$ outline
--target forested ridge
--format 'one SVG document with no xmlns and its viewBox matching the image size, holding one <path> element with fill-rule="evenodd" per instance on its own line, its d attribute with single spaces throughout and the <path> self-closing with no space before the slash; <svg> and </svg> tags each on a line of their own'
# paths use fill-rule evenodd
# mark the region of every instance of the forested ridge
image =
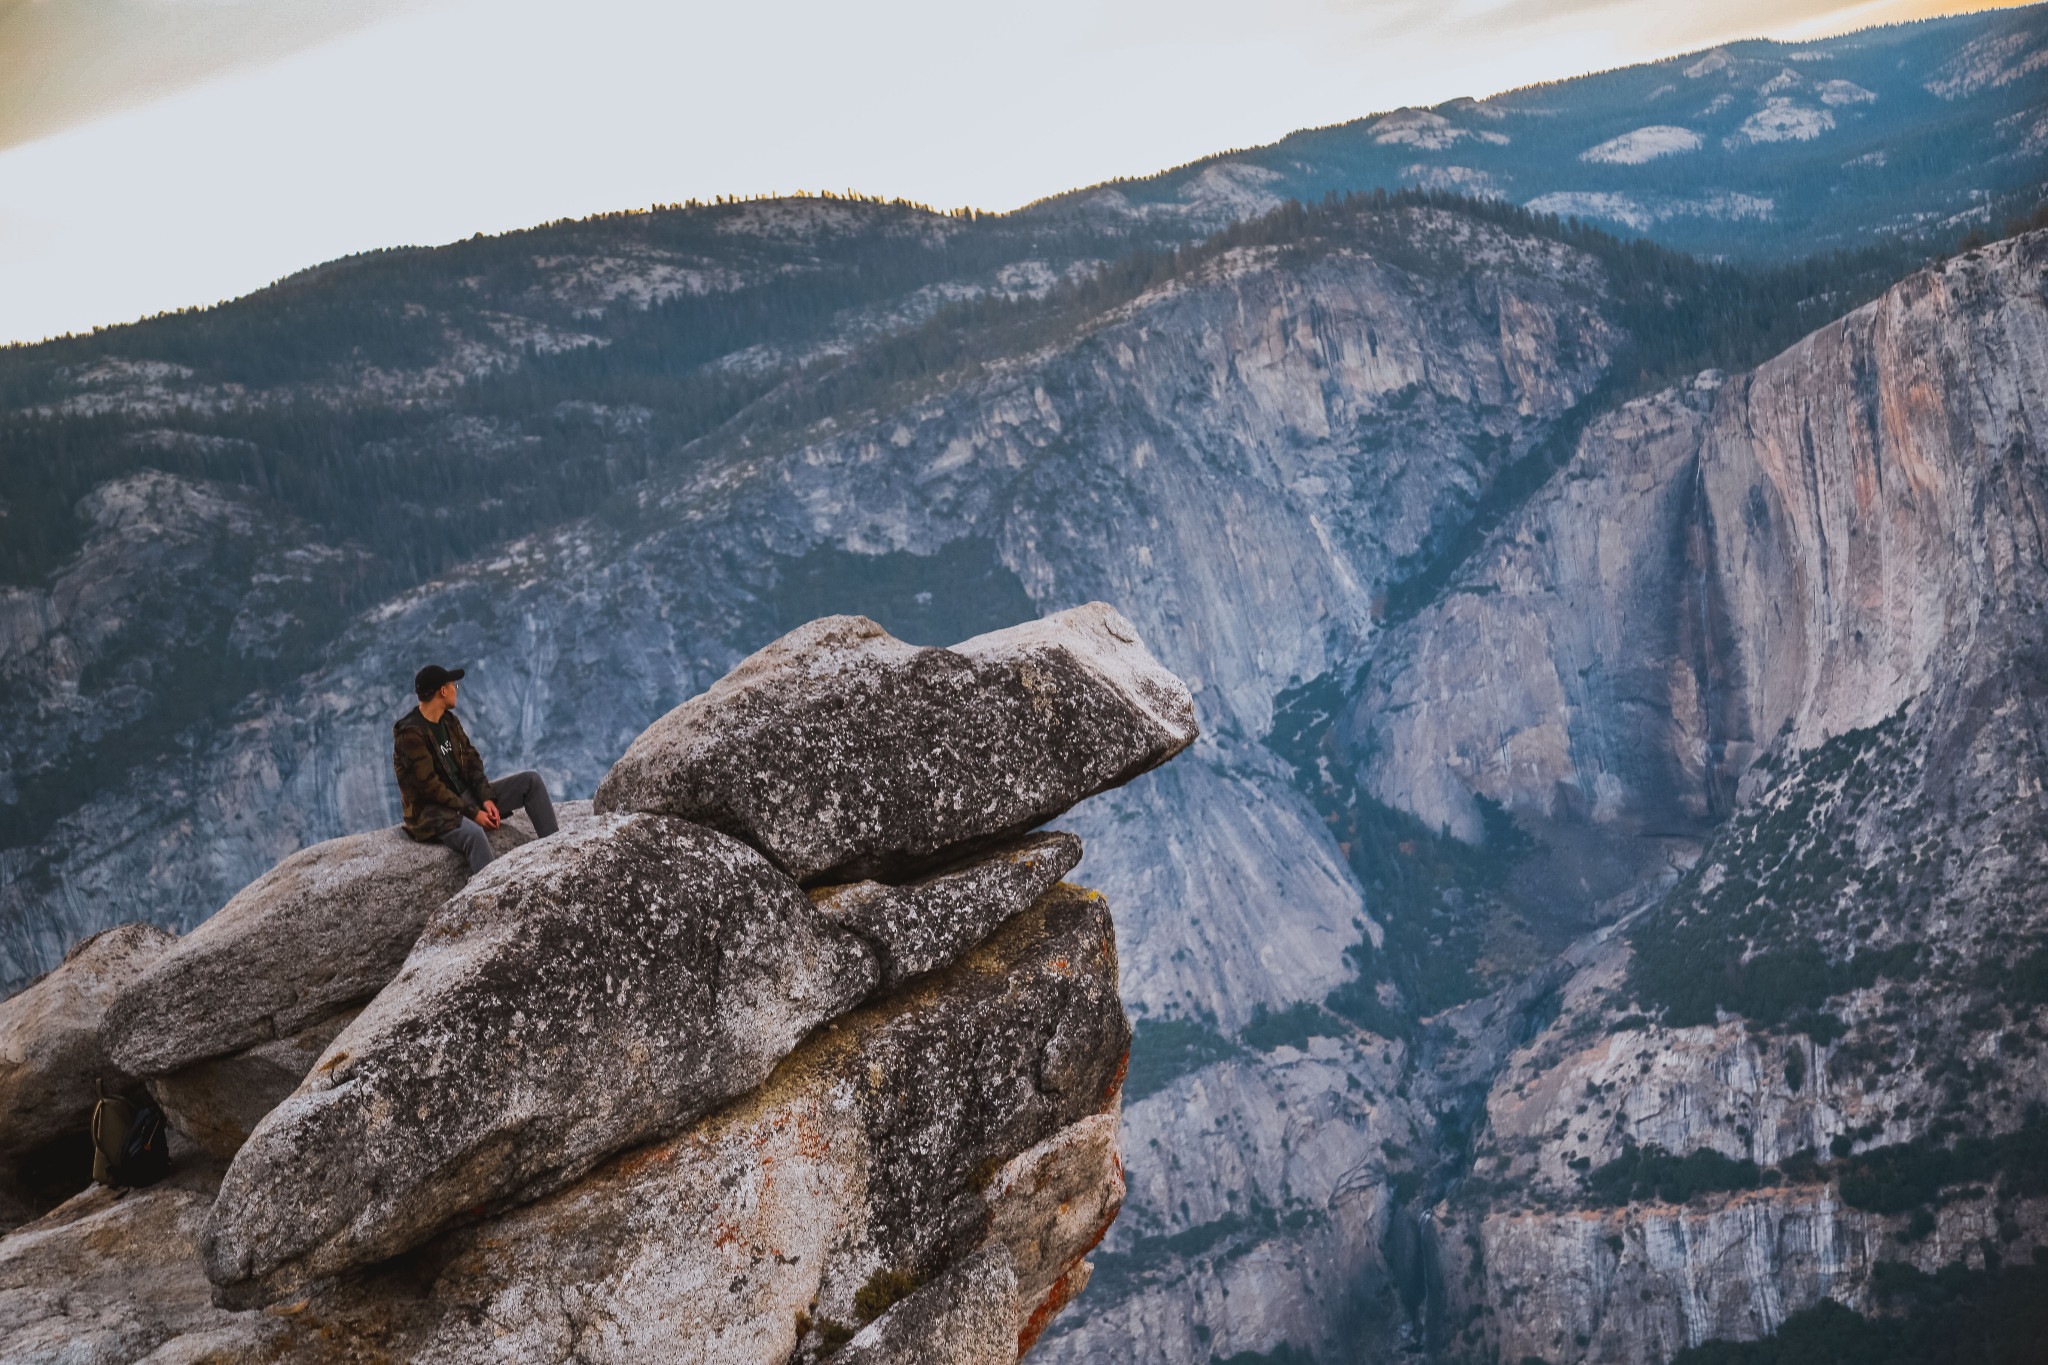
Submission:
<svg viewBox="0 0 2048 1365">
<path fill-rule="evenodd" d="M 664 209 L 338 263 L 230 303 L 0 352 L 0 469 L 10 533 L 0 554 L 0 582 L 37 583 L 78 546 L 71 506 L 94 485 L 144 467 L 257 491 L 330 538 L 363 544 L 379 558 L 362 591 L 381 595 L 547 523 L 599 509 L 613 493 L 688 461 L 691 446 L 755 403 L 785 430 L 871 408 L 1052 342 L 1148 290 L 1200 271 L 1233 250 L 1272 248 L 1294 258 L 1359 249 L 1421 274 L 1458 273 L 1455 252 L 1415 215 L 1426 209 L 1554 238 L 1600 259 L 1632 347 L 1607 396 L 1612 401 L 1705 367 L 1741 368 L 1868 297 L 1924 260 L 1932 248 L 1917 238 L 1761 269 L 1705 263 L 1649 242 L 1493 202 L 1430 191 L 1333 195 L 1314 205 L 1292 203 L 1194 242 L 961 218 L 905 206 L 831 201 L 851 230 L 787 242 L 728 228 L 754 204 Z M 592 307 L 565 295 L 547 262 L 634 254 L 714 277 L 720 287 Z M 995 276 L 1027 260 L 1049 284 L 1007 290 Z M 133 367 L 156 367 L 155 396 L 128 388 Z"/>
</svg>

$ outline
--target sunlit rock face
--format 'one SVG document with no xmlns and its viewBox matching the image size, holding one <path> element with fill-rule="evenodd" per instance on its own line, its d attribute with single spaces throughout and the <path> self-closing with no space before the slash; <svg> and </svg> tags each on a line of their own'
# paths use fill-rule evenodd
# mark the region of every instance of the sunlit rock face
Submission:
<svg viewBox="0 0 2048 1365">
<path fill-rule="evenodd" d="M 1634 900 L 1631 922 L 1575 949 L 1554 1019 L 1508 1059 L 1489 1089 L 1471 1185 L 1438 1207 L 1449 1303 L 1491 1310 L 1466 1343 L 1510 1357 L 1651 1361 L 1711 1337 L 1754 1339 L 1824 1298 L 1875 1311 L 1878 1263 L 1986 1268 L 2041 1242 L 2048 1200 L 2006 1153 L 2031 1139 L 2048 1086 L 2040 1052 L 2043 1001 L 2030 976 L 2042 935 L 2041 716 L 2033 660 L 2041 653 L 2040 435 L 2048 410 L 2048 237 L 2036 232 L 1922 272 L 1750 374 L 1707 377 L 1596 422 L 1559 478 L 1503 529 L 1439 603 L 1382 644 L 1381 685 L 1360 694 L 1351 717 L 1366 782 L 1435 821 L 1478 823 L 1477 796 L 1493 799 L 1555 837 L 1623 851 L 1649 837 L 1677 864 Z M 1869 1172 L 1919 1169 L 1923 1186 Z"/>
</svg>

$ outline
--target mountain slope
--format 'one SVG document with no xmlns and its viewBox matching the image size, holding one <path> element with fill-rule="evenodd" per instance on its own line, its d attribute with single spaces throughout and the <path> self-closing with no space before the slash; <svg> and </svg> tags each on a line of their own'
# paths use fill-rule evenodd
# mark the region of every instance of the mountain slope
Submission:
<svg viewBox="0 0 2048 1365">
<path fill-rule="evenodd" d="M 1033 214 L 1217 225 L 1292 197 L 1311 202 L 1328 192 L 1416 186 L 1492 196 L 1650 236 L 1684 250 L 1738 258 L 1786 259 L 1938 224 L 1956 236 L 1969 221 L 1997 223 L 1993 202 L 2020 191 L 2030 205 L 2048 171 L 2048 9 L 2038 5 L 1862 31 L 1806 43 L 1754 41 L 1472 100 L 1401 110 L 1291 135 L 1269 146 L 1224 153 L 1152 177 L 1125 180 L 1045 201 Z"/>
<path fill-rule="evenodd" d="M 1840 800 L 1838 769 L 1884 770 L 1925 803 L 2031 733 L 2007 712 L 1981 743 L 1954 659 L 1996 670 L 2028 660 L 2039 237 L 1998 246 L 1903 285 L 1747 376 L 1752 366 L 1889 284 L 1905 250 L 1765 274 L 1713 267 L 1520 212 L 1448 198 L 1366 196 L 1244 219 L 1188 246 L 1206 211 L 1056 203 L 1000 219 L 817 199 L 695 206 L 547 227 L 430 252 L 384 253 L 306 273 L 250 301 L 0 355 L 8 587 L 0 588 L 0 978 L 18 984 L 86 931 L 139 916 L 183 928 L 306 842 L 390 822 L 389 721 L 408 704 L 405 679 L 429 657 L 467 665 L 466 717 L 495 769 L 541 767 L 562 795 L 584 795 L 627 742 L 739 658 L 803 619 L 864 610 L 910 640 L 947 644 L 1033 614 L 1103 597 L 1129 613 L 1160 657 L 1195 686 L 1206 740 L 1172 768 L 1082 806 L 1083 873 L 1119 906 L 1123 995 L 1137 1019 L 1124 1142 L 1131 1195 L 1087 1297 L 1039 1349 L 1061 1359 L 1220 1359 L 1292 1344 L 1321 1360 L 1380 1359 L 1413 1345 L 1654 1360 L 1701 1334 L 1754 1335 L 1782 1317 L 1694 1313 L 1699 1258 L 1629 1280 L 1627 1305 L 1601 1220 L 1683 1240 L 1701 1225 L 1662 1207 L 1624 1216 L 1621 1138 L 1782 1161 L 1754 1117 L 1817 1144 L 1867 1128 L 1879 1111 L 1835 1100 L 1868 1056 L 1876 960 L 1849 968 L 1861 921 L 1802 900 L 1824 987 L 1761 1042 L 1704 1006 L 1636 981 L 1663 932 L 1691 952 L 1685 898 L 1713 894 L 1700 848 L 1724 838 L 1726 863 L 1847 838 L 1879 879 L 1908 840 Z M 2005 1040 L 2032 1037 L 1996 979 L 1996 1026 L 1920 1019 L 1936 1088 L 2035 1064 Z M 2031 959 L 2032 923 L 2007 907 L 1928 986 L 1954 990 L 1968 963 Z M 1798 1200 L 1745 1190 L 1703 1225 L 1737 1259 Z M 1924 1260 L 1962 1244 L 1899 1241 L 1912 1211 L 1829 1224 Z M 1975 884 L 1917 834 L 1896 884 Z M 1876 35 L 1870 43 L 1978 38 L 2033 11 Z M 2032 1213 L 1999 1194 L 1967 1216 L 2030 1237 Z M 1975 118 L 2033 78 L 1988 79 L 1955 105 Z M 1800 1218 L 1845 1187 L 1797 1167 Z M 1603 1285 L 1599 1324 L 1564 1329 L 1583 1282 Z M 1576 1105 L 1642 1117 L 1580 1139 Z M 1798 1280 L 1801 1291 L 1868 1283 L 1863 1263 Z M 1622 1111 L 1583 1084 L 1616 1087 L 1651 1052 Z M 1936 1131 L 1913 1113 L 1852 1143 Z"/>
<path fill-rule="evenodd" d="M 644 722 L 702 687 L 793 614 L 866 605 L 960 637 L 1017 613 L 1100 596 L 1123 602 L 1160 655 L 1194 684 L 1210 740 L 1177 766 L 1074 813 L 1124 918 L 1125 999 L 1140 1019 L 1128 1124 L 1132 1196 L 1084 1313 L 1041 1349 L 1076 1359 L 1142 1342 L 1161 1359 L 1295 1344 L 1368 1357 L 1442 1321 L 1426 1289 L 1435 1246 L 1416 1210 L 1456 1168 L 1497 1065 L 1556 1012 L 1545 955 L 1606 910 L 1580 895 L 1531 894 L 1584 864 L 1618 886 L 1706 834 L 1724 806 L 1697 803 L 1684 829 L 1655 828 L 1647 856 L 1628 841 L 1659 819 L 1649 795 L 1623 792 L 1625 820 L 1573 842 L 1570 822 L 1517 790 L 1480 788 L 1547 841 L 1537 860 L 1480 805 L 1430 805 L 1423 782 L 1458 739 L 1384 736 L 1348 809 L 1325 800 L 1315 755 L 1284 739 L 1307 694 L 1289 683 L 1368 670 L 1380 687 L 1335 694 L 1342 734 L 1373 735 L 1376 716 L 1483 723 L 1487 708 L 1381 704 L 1431 649 L 1457 637 L 1441 613 L 1508 598 L 1456 567 L 1459 528 L 1477 525 L 1508 472 L 1532 470 L 1598 406 L 1618 357 L 1637 353 L 1627 251 L 1507 216 L 1368 202 L 1306 217 L 1271 245 L 1219 243 L 1149 286 L 942 372 L 805 406 L 818 381 L 780 383 L 631 497 L 397 595 L 354 619 L 303 678 L 249 695 L 221 720 L 201 719 L 14 852 L 6 916 L 20 972 L 147 887 L 156 916 L 189 925 L 260 868 L 313 837 L 391 821 L 384 734 L 417 657 L 447 655 L 473 668 L 465 704 L 496 765 L 540 765 L 564 793 L 585 790 Z M 1685 485 L 1653 446 L 1640 476 L 1642 411 L 1674 412 L 1663 425 L 1696 433 L 1702 400 L 1662 396 L 1593 423 L 1552 487 L 1573 490 L 1590 467 L 1666 506 Z M 249 495 L 160 473 L 136 478 L 166 508 L 230 506 Z M 1420 614 L 1388 615 L 1386 596 L 1444 563 L 1452 577 Z M 1613 630 L 1616 656 L 1658 636 L 1578 600 L 1574 619 Z M 1491 864 L 1431 830 L 1447 824 L 1494 849 Z M 1439 860 L 1419 885 L 1398 875 L 1412 848 Z M 1518 860 L 1541 874 L 1507 895 L 1499 870 Z"/>
<path fill-rule="evenodd" d="M 1400 1093 L 1408 1045 L 1350 1037 L 1306 1066 L 1233 1036 L 1354 976 L 1344 953 L 1372 914 L 1318 811 L 1259 740 L 1289 679 L 1323 674 L 1373 632 L 1374 601 L 1464 524 L 1495 482 L 1545 445 L 1630 343 L 1602 245 L 1466 212 L 1368 203 L 1301 221 L 1274 244 L 1222 245 L 1092 307 L 1084 299 L 956 371 L 838 394 L 828 416 L 792 423 L 819 379 L 786 381 L 602 513 L 527 537 L 357 614 L 303 676 L 182 726 L 161 751 L 129 750 L 135 766 L 11 852 L 4 919 L 15 973 L 26 973 L 115 906 L 189 926 L 259 869 L 313 838 L 391 821 L 386 730 L 420 656 L 466 663 L 465 709 L 493 765 L 539 765 L 559 791 L 580 795 L 647 721 L 704 686 L 797 614 L 839 608 L 906 614 L 950 638 L 1094 596 L 1122 602 L 1161 658 L 1192 681 L 1212 744 L 1074 818 L 1124 919 L 1125 999 L 1148 1023 L 1223 1046 L 1231 1059 L 1206 1081 L 1145 1045 L 1153 1090 L 1134 1106 L 1132 1224 L 1175 1247 L 1271 1248 L 1222 1263 L 1129 1247 L 1150 1269 L 1123 1274 L 1151 1314 L 1204 1326 L 1218 1352 L 1338 1338 L 1389 1278 L 1381 1243 L 1394 1208 L 1386 1141 L 1416 1153 L 1434 1146 L 1435 1116 Z M 1266 1131 L 1256 1145 L 1186 1148 L 1185 1089 L 1229 1078 L 1215 1116 Z M 1233 1327 L 1187 1310 L 1225 1285 L 1271 1307 Z M 1284 1264 L 1298 1246 L 1330 1270 L 1311 1294 Z M 1401 1330 L 1398 1310 L 1363 1339 L 1389 1340 Z"/>
</svg>

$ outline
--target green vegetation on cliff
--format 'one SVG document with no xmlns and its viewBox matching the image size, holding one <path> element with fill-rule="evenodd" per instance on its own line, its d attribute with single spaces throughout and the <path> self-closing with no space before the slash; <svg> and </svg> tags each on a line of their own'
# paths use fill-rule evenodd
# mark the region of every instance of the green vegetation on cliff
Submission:
<svg viewBox="0 0 2048 1365">
<path fill-rule="evenodd" d="M 1701 1148 L 1681 1158 L 1653 1143 L 1645 1147 L 1625 1146 L 1621 1156 L 1591 1171 L 1586 1180 L 1588 1192 L 1599 1206 L 1617 1206 L 1633 1201 L 1686 1202 L 1696 1194 L 1757 1188 L 1762 1176 L 1754 1160 L 1730 1158 L 1713 1149 Z"/>
<path fill-rule="evenodd" d="M 1880 1312 L 1866 1317 L 1830 1299 L 1789 1317 L 1775 1334 L 1758 1341 L 1734 1342 L 1716 1339 L 1678 1352 L 1671 1365 L 2040 1365 L 2048 1356 L 2048 1248 L 2038 1248 L 2032 1263 L 1973 1271 L 1958 1263 L 1930 1275 L 1900 1263 L 1880 1262 L 1872 1275 Z"/>
<path fill-rule="evenodd" d="M 1829 999 L 1884 979 L 1909 979 L 1918 974 L 1923 949 L 1908 937 L 1883 945 L 1869 941 L 1875 930 L 1847 936 L 1851 947 L 1834 946 L 1846 936 L 1838 906 L 1849 895 L 1876 890 L 1888 893 L 1881 908 L 1909 912 L 1926 901 L 1918 887 L 1893 902 L 1897 886 L 1876 886 L 1853 834 L 1866 805 L 1890 798 L 1888 774 L 1904 757 L 1910 738 L 1903 711 L 1877 725 L 1839 735 L 1802 758 L 1767 795 L 1734 819 L 1658 909 L 1631 931 L 1630 988 L 1643 1006 L 1662 1010 L 1662 1022 L 1676 1027 L 1715 1023 L 1720 1012 L 1743 1016 L 1759 1027 L 1784 1026 L 1828 1042 L 1841 1026 L 1822 1010 Z"/>
</svg>

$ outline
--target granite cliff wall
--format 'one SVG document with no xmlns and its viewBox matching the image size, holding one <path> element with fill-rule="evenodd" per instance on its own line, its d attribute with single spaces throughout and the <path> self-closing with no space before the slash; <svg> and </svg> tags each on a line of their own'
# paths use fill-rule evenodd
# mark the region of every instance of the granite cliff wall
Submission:
<svg viewBox="0 0 2048 1365">
<path fill-rule="evenodd" d="M 1879 1312 L 1878 1265 L 1998 1267 L 2043 1244 L 2048 1204 L 2037 1178 L 2008 1162 L 1882 1194 L 1858 1172 L 1924 1163 L 1969 1142 L 2026 1142 L 2048 1093 L 2040 994 L 2012 971 L 2044 942 L 2042 764 L 2043 431 L 2048 425 L 2048 236 L 2034 233 L 1924 271 L 1762 367 L 1635 401 L 1591 427 L 1567 469 L 1500 533 L 1435 606 L 1382 641 L 1349 721 L 1366 785 L 1424 818 L 1479 835 L 1478 796 L 1500 802 L 1559 849 L 1643 869 L 1641 888 L 1596 912 L 1626 915 L 1571 950 L 1555 1019 L 1509 1058 L 1489 1088 L 1470 1181 L 1433 1209 L 1446 1262 L 1446 1319 L 1483 1306 L 1486 1317 L 1443 1349 L 1579 1361 L 1655 1361 L 1708 1338 L 1755 1339 L 1824 1298 Z M 1641 1161 L 1653 1149 L 1674 1159 L 1706 1154 L 1683 1181 Z M 1594 898 L 1556 876 L 1546 885 L 1564 901 Z"/>
</svg>

